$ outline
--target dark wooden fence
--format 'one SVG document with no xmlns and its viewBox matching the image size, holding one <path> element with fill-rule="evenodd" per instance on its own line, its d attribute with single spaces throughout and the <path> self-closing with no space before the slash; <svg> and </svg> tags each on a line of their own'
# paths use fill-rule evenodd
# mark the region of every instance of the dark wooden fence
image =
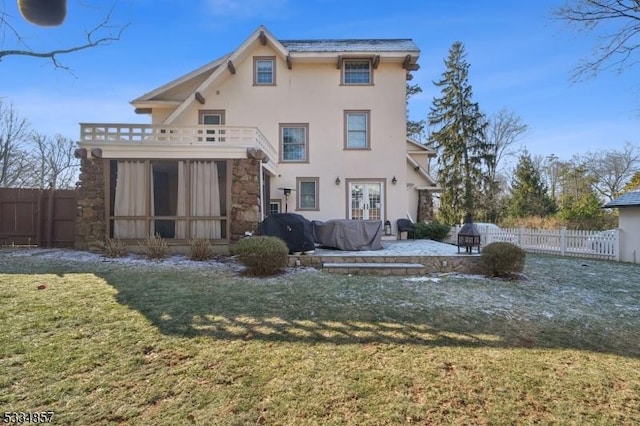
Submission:
<svg viewBox="0 0 640 426">
<path fill-rule="evenodd" d="M 74 243 L 76 212 L 76 190 L 48 190 L 13 188 L 0 188 L 0 245 L 28 245 L 44 247 L 73 247 Z"/>
</svg>

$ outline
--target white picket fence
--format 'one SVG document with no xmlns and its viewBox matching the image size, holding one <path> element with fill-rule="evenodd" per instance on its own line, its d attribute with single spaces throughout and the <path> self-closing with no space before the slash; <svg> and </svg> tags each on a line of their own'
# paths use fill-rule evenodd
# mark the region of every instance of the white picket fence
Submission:
<svg viewBox="0 0 640 426">
<path fill-rule="evenodd" d="M 501 241 L 513 243 L 528 252 L 550 254 L 558 254 L 562 256 L 569 256 L 604 259 L 620 261 L 620 229 L 601 231 L 588 231 L 560 229 L 551 230 L 543 229 L 513 228 L 496 228 L 484 226 L 478 226 L 481 236 L 481 246 L 487 245 L 492 242 Z M 457 226 L 455 234 L 457 239 L 457 234 L 461 226 Z"/>
</svg>

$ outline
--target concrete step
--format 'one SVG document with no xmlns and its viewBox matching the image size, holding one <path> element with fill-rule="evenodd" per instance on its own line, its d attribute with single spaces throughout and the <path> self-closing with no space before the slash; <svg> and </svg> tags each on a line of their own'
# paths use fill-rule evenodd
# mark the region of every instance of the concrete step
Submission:
<svg viewBox="0 0 640 426">
<path fill-rule="evenodd" d="M 349 262 L 324 262 L 322 265 L 327 272 L 343 274 L 366 275 L 420 275 L 424 273 L 425 269 L 424 265 L 417 263 L 395 263 Z"/>
</svg>

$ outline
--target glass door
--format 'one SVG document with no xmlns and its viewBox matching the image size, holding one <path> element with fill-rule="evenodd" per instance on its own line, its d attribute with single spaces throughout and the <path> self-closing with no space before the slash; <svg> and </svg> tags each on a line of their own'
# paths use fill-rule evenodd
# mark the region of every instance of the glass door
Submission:
<svg viewBox="0 0 640 426">
<path fill-rule="evenodd" d="M 349 202 L 350 206 L 349 213 L 349 219 L 360 220 L 381 220 L 384 216 L 384 204 L 382 187 L 382 182 L 359 182 L 357 183 L 350 183 L 349 188 Z"/>
</svg>

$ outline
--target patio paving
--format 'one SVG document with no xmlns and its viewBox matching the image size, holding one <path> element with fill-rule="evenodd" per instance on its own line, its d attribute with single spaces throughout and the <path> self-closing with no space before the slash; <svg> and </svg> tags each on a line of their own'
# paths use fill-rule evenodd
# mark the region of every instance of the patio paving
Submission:
<svg viewBox="0 0 640 426">
<path fill-rule="evenodd" d="M 379 257 L 383 256 L 387 257 L 410 256 L 451 256 L 458 255 L 458 249 L 455 245 L 424 239 L 418 240 L 382 240 L 383 249 L 379 250 L 347 251 L 334 249 L 316 248 L 314 255 L 319 256 L 370 256 Z M 460 255 L 463 255 L 465 249 L 462 249 Z"/>
</svg>

